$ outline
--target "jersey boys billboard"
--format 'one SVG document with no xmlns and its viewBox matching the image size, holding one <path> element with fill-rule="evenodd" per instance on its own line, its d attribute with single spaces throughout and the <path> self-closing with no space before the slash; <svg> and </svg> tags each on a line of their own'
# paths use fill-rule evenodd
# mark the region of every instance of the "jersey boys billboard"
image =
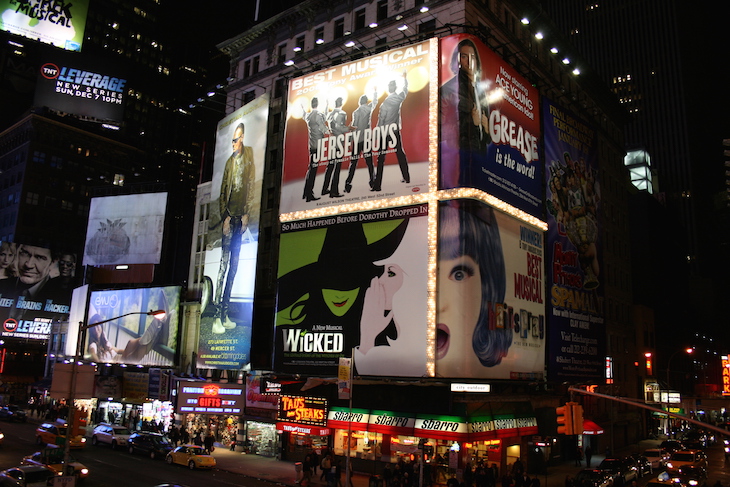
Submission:
<svg viewBox="0 0 730 487">
<path fill-rule="evenodd" d="M 432 56 L 436 56 L 435 43 L 426 41 L 320 71 L 290 80 L 287 121 L 285 131 L 283 181 L 280 212 L 284 213 L 381 198 L 411 194 L 428 190 L 430 64 Z"/>
<path fill-rule="evenodd" d="M 538 142 L 540 137 L 538 91 L 533 86 L 477 38 L 466 33 L 441 38 L 440 86 L 441 170 L 440 188 L 471 187 L 480 189 L 534 216 L 542 218 L 542 171 L 538 155 Z"/>
<path fill-rule="evenodd" d="M 542 379 L 544 368 L 546 335 L 543 263 L 544 255 L 542 231 L 475 200 L 460 199 L 440 203 L 439 226 L 437 299 L 436 376 L 445 377 L 529 380 Z"/>
<path fill-rule="evenodd" d="M 232 113 L 219 122 L 217 127 L 208 233 L 205 255 L 201 326 L 198 347 L 197 368 L 239 369 L 249 362 L 257 252 L 259 239 L 259 217 L 266 143 L 269 97 L 263 95 Z"/>
<path fill-rule="evenodd" d="M 56 0 L 52 1 L 44 0 L 0 0 L 0 29 L 11 33 L 54 45 L 54 46 L 73 51 L 80 51 L 82 45 L 89 1 L 85 0 Z"/>
<path fill-rule="evenodd" d="M 284 223 L 280 243 L 275 344 L 275 370 L 320 375 L 336 375 L 340 357 L 349 357 L 355 348 L 355 365 L 358 374 L 419 377 L 426 373 L 426 311 L 428 254 L 427 237 L 428 205 L 424 204 Z"/>
<path fill-rule="evenodd" d="M 546 258 L 547 262 L 551 338 L 549 379 L 557 381 L 573 381 L 596 380 L 602 377 L 605 353 L 604 288 L 601 277 L 602 244 L 600 240 L 602 216 L 598 173 L 596 132 L 592 127 L 578 119 L 574 114 L 544 99 L 543 112 L 545 137 L 547 221 L 548 225 Z"/>
<path fill-rule="evenodd" d="M 109 65 L 102 59 L 92 59 L 82 54 L 57 52 L 41 65 L 38 75 L 35 96 L 35 105 L 46 106 L 56 110 L 104 121 L 121 122 L 123 118 L 125 98 L 128 88 L 128 81 L 119 71 L 118 67 Z"/>
</svg>

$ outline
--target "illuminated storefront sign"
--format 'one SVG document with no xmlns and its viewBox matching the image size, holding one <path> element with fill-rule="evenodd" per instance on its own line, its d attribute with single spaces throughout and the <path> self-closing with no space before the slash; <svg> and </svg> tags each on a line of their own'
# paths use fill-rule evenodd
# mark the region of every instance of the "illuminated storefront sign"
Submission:
<svg viewBox="0 0 730 487">
<path fill-rule="evenodd" d="M 721 356 L 722 370 L 722 395 L 725 396 L 730 395 L 730 358 L 727 356 Z"/>
<path fill-rule="evenodd" d="M 218 414 L 240 414 L 243 412 L 244 398 L 243 386 L 236 384 L 228 384 L 194 382 L 180 383 L 177 413 Z"/>
<path fill-rule="evenodd" d="M 298 396 L 282 395 L 280 399 L 277 420 L 300 424 L 307 424 L 321 426 L 326 426 L 327 420 L 327 403 L 326 399 L 322 398 Z"/>
</svg>

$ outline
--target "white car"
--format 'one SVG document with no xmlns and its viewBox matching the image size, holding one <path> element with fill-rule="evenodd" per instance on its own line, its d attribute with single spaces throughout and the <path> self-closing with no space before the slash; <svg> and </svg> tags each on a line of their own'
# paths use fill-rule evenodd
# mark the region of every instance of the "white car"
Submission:
<svg viewBox="0 0 730 487">
<path fill-rule="evenodd" d="M 97 445 L 101 443 L 109 444 L 113 450 L 119 447 L 126 447 L 131 433 L 126 427 L 119 425 L 114 425 L 107 423 L 99 423 L 94 429 L 91 439 L 92 445 Z"/>
<path fill-rule="evenodd" d="M 645 450 L 643 454 L 651 463 L 652 469 L 655 470 L 663 468 L 666 464 L 669 459 L 670 455 L 666 450 L 659 448 L 649 449 Z"/>
</svg>

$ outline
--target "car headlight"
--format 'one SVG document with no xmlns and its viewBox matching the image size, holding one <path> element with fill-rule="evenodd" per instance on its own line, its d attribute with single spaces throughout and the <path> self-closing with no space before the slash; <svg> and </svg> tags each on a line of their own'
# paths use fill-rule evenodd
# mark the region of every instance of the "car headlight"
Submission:
<svg viewBox="0 0 730 487">
<path fill-rule="evenodd" d="M 2 433 L 0 433 L 0 440 L 4 439 L 4 434 Z"/>
<path fill-rule="evenodd" d="M 85 443 L 87 441 L 85 437 L 84 437 L 80 439 L 81 443 Z"/>
<path fill-rule="evenodd" d="M 88 475 L 89 471 L 87 468 L 82 468 L 80 471 L 81 475 Z"/>
</svg>

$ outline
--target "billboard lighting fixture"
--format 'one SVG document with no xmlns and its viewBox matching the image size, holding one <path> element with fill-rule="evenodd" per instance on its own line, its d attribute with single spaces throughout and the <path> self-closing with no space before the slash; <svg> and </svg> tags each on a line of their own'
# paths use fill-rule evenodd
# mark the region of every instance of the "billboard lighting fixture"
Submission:
<svg viewBox="0 0 730 487">
<path fill-rule="evenodd" d="M 287 66 L 293 66 L 295 64 L 293 60 L 288 60 L 286 61 L 285 61 L 284 65 Z"/>
<path fill-rule="evenodd" d="M 403 31 L 407 29 L 408 27 L 408 25 L 407 24 L 403 24 L 397 28 L 399 31 Z"/>
<path fill-rule="evenodd" d="M 544 34 L 541 32 L 539 31 L 535 33 L 535 38 L 539 40 L 545 39 L 544 38 Z"/>
<path fill-rule="evenodd" d="M 369 24 L 370 29 L 371 28 L 375 28 L 378 27 L 378 23 L 377 22 L 373 22 Z"/>
<path fill-rule="evenodd" d="M 572 72 L 572 74 L 577 75 L 575 76 L 580 75 L 580 69 L 578 68 L 574 68 Z"/>
<path fill-rule="evenodd" d="M 562 61 L 563 64 L 566 65 L 570 64 L 570 59 L 566 57 L 567 58 L 563 58 Z"/>
<path fill-rule="evenodd" d="M 25 47 L 24 46 L 23 44 L 10 40 L 9 39 L 8 44 L 9 44 L 16 47 L 21 48 Z"/>
<path fill-rule="evenodd" d="M 115 125 L 104 123 L 103 122 L 102 127 L 111 130 L 120 130 L 120 127 Z"/>
<path fill-rule="evenodd" d="M 214 91 L 209 91 L 207 94 L 208 97 L 211 97 L 215 95 L 217 93 Z"/>
<path fill-rule="evenodd" d="M 530 20 L 528 18 L 524 17 L 521 19 L 521 23 L 524 25 L 528 25 L 530 24 Z"/>
<path fill-rule="evenodd" d="M 351 40 L 346 43 L 345 42 L 345 47 L 351 48 L 355 46 L 355 42 Z"/>
<path fill-rule="evenodd" d="M 319 38 L 314 42 L 319 45 L 320 45 L 324 43 L 325 42 L 324 39 L 320 38 Z"/>
<path fill-rule="evenodd" d="M 420 10 L 421 13 L 425 13 L 429 11 L 429 8 L 425 5 L 421 7 Z"/>
<path fill-rule="evenodd" d="M 552 47 L 550 50 L 551 53 L 556 54 L 559 52 L 558 48 L 556 47 Z"/>
<path fill-rule="evenodd" d="M 300 46 L 296 46 L 292 49 L 294 52 L 298 52 L 302 51 L 302 47 Z"/>
</svg>

